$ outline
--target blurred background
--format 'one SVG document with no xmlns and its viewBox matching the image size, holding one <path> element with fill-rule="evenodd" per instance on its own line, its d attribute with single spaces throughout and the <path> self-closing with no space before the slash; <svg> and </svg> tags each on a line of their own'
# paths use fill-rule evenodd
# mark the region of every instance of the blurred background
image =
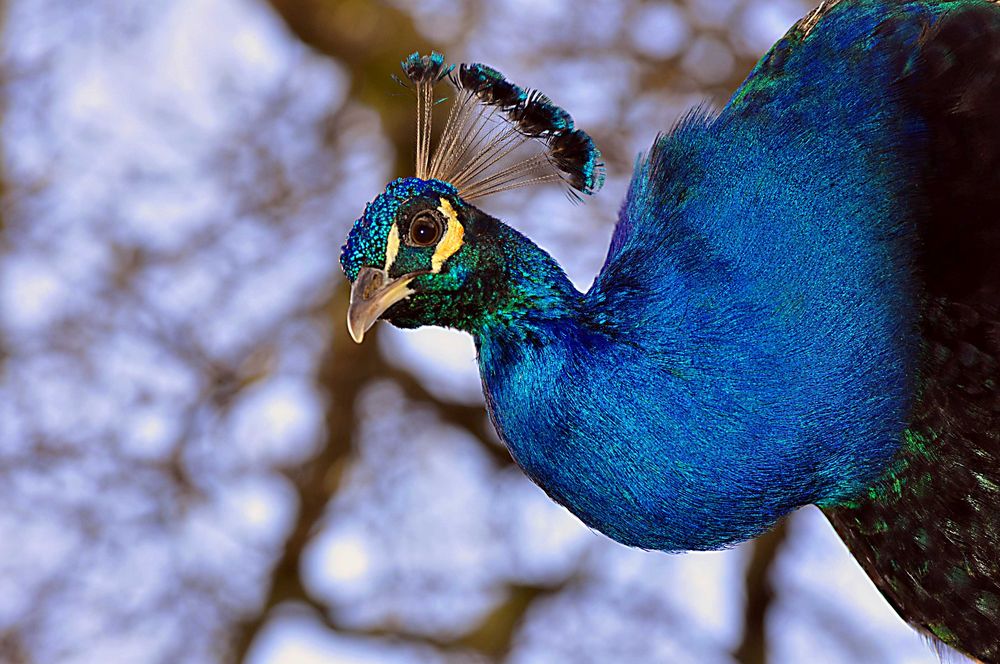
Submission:
<svg viewBox="0 0 1000 664">
<path fill-rule="evenodd" d="M 390 178 L 413 174 L 413 99 L 389 79 L 407 52 L 437 48 L 452 60 L 495 64 L 515 82 L 545 91 L 595 137 L 608 162 L 606 189 L 583 205 L 571 205 L 558 187 L 519 190 L 486 200 L 485 209 L 518 227 L 555 255 L 582 289 L 599 269 L 635 156 L 694 104 L 722 104 L 768 46 L 809 9 L 809 0 L 478 0 L 0 0 L 0 559 L 0 662 L 224 662 L 275 663 L 549 662 L 938 662 L 937 657 L 885 604 L 816 509 L 804 509 L 759 542 L 725 552 L 676 556 L 627 549 L 591 531 L 549 500 L 514 468 L 485 418 L 471 339 L 433 328 L 403 333 L 381 323 L 362 347 L 350 341 L 344 323 L 346 288 L 337 260 L 348 227 Z"/>
</svg>

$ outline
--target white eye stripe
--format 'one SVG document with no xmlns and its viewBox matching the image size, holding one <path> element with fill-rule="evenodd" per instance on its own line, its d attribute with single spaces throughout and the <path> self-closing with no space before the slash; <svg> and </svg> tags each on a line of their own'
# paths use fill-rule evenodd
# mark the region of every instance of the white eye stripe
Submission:
<svg viewBox="0 0 1000 664">
<path fill-rule="evenodd" d="M 432 273 L 439 273 L 445 261 L 458 251 L 463 244 L 464 228 L 458 219 L 457 213 L 447 199 L 440 198 L 441 206 L 437 209 L 447 218 L 447 225 L 444 235 L 437 245 L 432 258 Z"/>
<path fill-rule="evenodd" d="M 463 245 L 464 228 L 458 218 L 456 211 L 446 199 L 440 198 L 441 205 L 436 209 L 444 215 L 446 222 L 446 226 L 442 237 L 437 244 L 432 259 L 432 273 L 439 273 L 445 261 L 453 255 Z M 385 254 L 385 271 L 388 272 L 393 265 L 399 253 L 401 241 L 398 225 L 393 222 L 388 235 Z"/>
<path fill-rule="evenodd" d="M 400 237 L 397 225 L 394 222 L 391 227 L 387 241 L 386 254 L 385 270 L 387 273 L 394 263 L 398 254 L 400 243 Z"/>
</svg>

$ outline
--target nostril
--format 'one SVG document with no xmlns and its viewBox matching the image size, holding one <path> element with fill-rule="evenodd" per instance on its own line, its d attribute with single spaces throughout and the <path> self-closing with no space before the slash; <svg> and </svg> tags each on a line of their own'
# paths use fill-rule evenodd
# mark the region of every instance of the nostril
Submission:
<svg viewBox="0 0 1000 664">
<path fill-rule="evenodd" d="M 386 280 L 386 274 L 381 271 L 373 270 L 363 275 L 365 281 L 363 285 L 362 294 L 362 298 L 365 300 L 371 299 L 385 284 Z"/>
</svg>

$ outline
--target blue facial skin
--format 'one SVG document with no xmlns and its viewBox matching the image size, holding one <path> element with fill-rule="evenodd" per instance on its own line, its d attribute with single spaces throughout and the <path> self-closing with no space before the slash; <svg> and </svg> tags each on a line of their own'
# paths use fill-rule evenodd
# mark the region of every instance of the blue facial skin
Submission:
<svg viewBox="0 0 1000 664">
<path fill-rule="evenodd" d="M 913 49 L 919 26 L 879 41 L 867 38 L 894 11 L 922 12 L 932 20 L 944 9 L 857 1 L 832 8 L 819 31 L 787 37 L 800 42 L 793 49 L 769 53 L 719 116 L 695 113 L 658 144 L 636 170 L 604 267 L 587 293 L 577 293 L 554 260 L 523 236 L 459 200 L 471 240 L 455 260 L 470 272 L 462 291 L 477 288 L 476 315 L 439 309 L 405 321 L 465 328 L 475 338 L 489 413 L 516 461 L 548 494 L 591 526 L 625 544 L 669 551 L 721 548 L 755 537 L 800 505 L 846 502 L 877 480 L 901 445 L 914 395 L 917 305 L 912 219 L 921 204 L 907 185 L 920 167 L 925 127 L 904 110 L 893 88 L 901 66 L 896 54 Z M 350 235 L 342 263 L 352 281 L 362 265 L 382 266 L 389 225 L 407 198 L 426 194 L 458 196 L 445 182 L 396 180 L 369 208 Z"/>
</svg>

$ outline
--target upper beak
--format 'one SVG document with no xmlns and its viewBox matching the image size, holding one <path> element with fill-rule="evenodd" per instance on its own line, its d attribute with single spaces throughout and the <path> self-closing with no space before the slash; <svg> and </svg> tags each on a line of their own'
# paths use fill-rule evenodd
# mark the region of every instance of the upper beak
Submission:
<svg viewBox="0 0 1000 664">
<path fill-rule="evenodd" d="M 348 329 L 352 337 L 357 343 L 361 343 L 365 333 L 387 309 L 415 292 L 407 286 L 416 277 L 425 273 L 421 272 L 409 273 L 391 281 L 386 270 L 369 267 L 362 267 L 352 287 L 347 318 Z"/>
</svg>

